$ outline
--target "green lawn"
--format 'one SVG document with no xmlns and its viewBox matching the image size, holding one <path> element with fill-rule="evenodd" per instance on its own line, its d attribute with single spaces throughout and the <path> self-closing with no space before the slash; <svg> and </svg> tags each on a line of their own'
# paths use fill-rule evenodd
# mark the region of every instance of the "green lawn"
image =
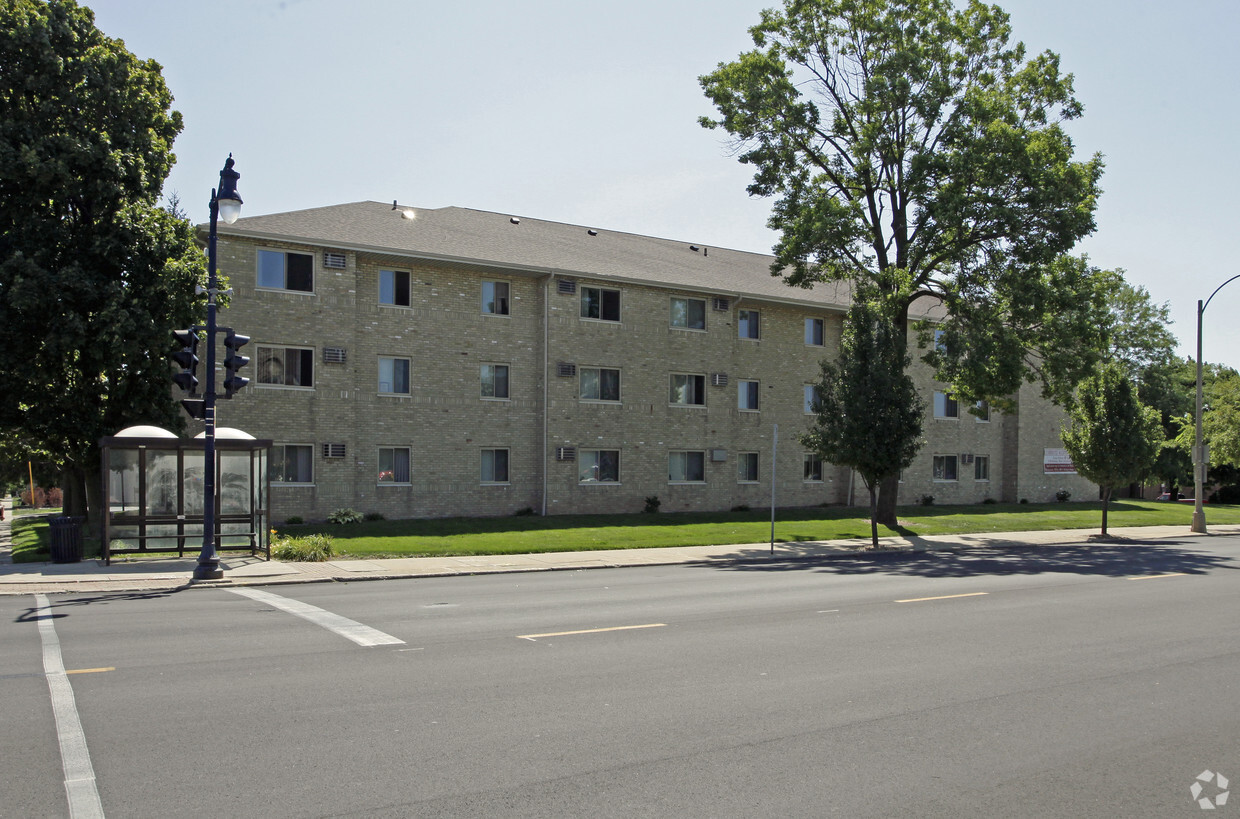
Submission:
<svg viewBox="0 0 1240 819">
<path fill-rule="evenodd" d="M 770 511 L 755 510 L 751 512 L 646 514 L 376 521 L 342 525 L 318 524 L 276 526 L 280 534 L 294 536 L 316 532 L 332 534 L 337 557 L 375 557 L 445 555 L 472 555 L 753 543 L 770 540 Z M 1100 503 L 994 505 L 901 507 L 899 531 L 880 526 L 879 535 L 933 535 L 1100 527 Z M 779 542 L 870 537 L 868 517 L 857 508 L 826 507 L 778 511 L 774 536 Z M 1193 505 L 1138 501 L 1112 502 L 1108 526 L 1181 525 L 1188 530 Z M 1240 506 L 1207 506 L 1208 523 L 1240 523 Z"/>
<path fill-rule="evenodd" d="M 50 531 L 47 517 L 42 516 L 48 510 L 39 510 L 39 514 L 32 513 L 15 517 L 12 523 L 11 534 L 12 558 L 14 563 L 39 562 L 47 562 L 51 561 L 50 550 Z M 86 537 L 84 541 L 84 558 L 89 559 L 98 558 L 101 554 L 98 540 Z M 58 515 L 60 510 L 54 510 Z"/>
</svg>

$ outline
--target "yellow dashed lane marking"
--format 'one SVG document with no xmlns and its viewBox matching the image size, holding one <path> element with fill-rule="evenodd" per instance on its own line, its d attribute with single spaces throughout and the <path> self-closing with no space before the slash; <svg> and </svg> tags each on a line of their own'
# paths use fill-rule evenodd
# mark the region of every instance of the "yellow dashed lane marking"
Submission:
<svg viewBox="0 0 1240 819">
<path fill-rule="evenodd" d="M 108 672 L 116 670 L 115 667 L 102 667 L 98 668 L 93 668 L 69 670 L 64 671 L 67 674 L 76 674 L 93 673 Z"/>
</svg>

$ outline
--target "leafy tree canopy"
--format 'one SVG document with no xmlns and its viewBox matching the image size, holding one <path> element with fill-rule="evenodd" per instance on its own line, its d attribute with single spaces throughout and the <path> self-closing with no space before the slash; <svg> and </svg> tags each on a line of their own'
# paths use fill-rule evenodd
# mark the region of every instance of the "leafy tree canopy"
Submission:
<svg viewBox="0 0 1240 819">
<path fill-rule="evenodd" d="M 871 493 L 872 541 L 877 545 L 877 491 L 881 482 L 908 467 L 920 449 L 924 407 L 907 372 L 908 358 L 906 341 L 882 308 L 870 302 L 859 301 L 852 306 L 845 322 L 838 364 L 823 360 L 821 381 L 816 385 L 813 426 L 799 438 L 802 445 L 830 462 L 855 469 Z"/>
<path fill-rule="evenodd" d="M 957 11 L 949 0 L 785 0 L 782 9 L 767 10 L 751 32 L 756 47 L 699 80 L 721 117 L 702 121 L 707 128 L 722 128 L 732 136 L 742 162 L 756 167 L 750 194 L 777 197 L 769 225 L 780 233 L 772 272 L 795 286 L 841 280 L 870 283 L 890 305 L 898 323 L 916 298 L 933 295 L 945 306 L 959 343 L 947 347 L 961 362 L 942 361 L 942 372 L 964 398 L 999 399 L 1015 391 L 1023 379 L 1039 372 L 1050 395 L 1065 398 L 1105 346 L 1098 319 L 1106 310 L 1099 273 L 1082 260 L 1061 257 L 1093 229 L 1102 158 L 1077 161 L 1063 123 L 1081 116 L 1082 108 L 1055 54 L 1047 52 L 1027 60 L 1023 44 L 1011 44 L 1009 18 L 1001 9 L 974 1 Z"/>
<path fill-rule="evenodd" d="M 1063 443 L 1079 473 L 1102 488 L 1104 501 L 1102 531 L 1106 535 L 1107 506 L 1113 487 L 1141 480 L 1153 469 L 1164 438 L 1158 412 L 1140 403 L 1135 386 L 1118 363 L 1110 362 L 1101 366 L 1095 374 L 1085 379 L 1077 389 L 1075 400 L 1069 410 L 1069 421 L 1061 433 Z"/>
<path fill-rule="evenodd" d="M 169 391 L 167 359 L 173 326 L 192 324 L 199 311 L 194 291 L 205 265 L 187 220 L 157 206 L 162 185 L 175 159 L 170 148 L 182 126 L 157 62 L 139 59 L 95 28 L 92 13 L 69 0 L 0 0 L 0 428 L 19 432 L 32 446 L 51 454 L 66 467 L 66 506 L 97 463 L 96 439 L 137 421 L 175 427 L 182 424 Z"/>
</svg>

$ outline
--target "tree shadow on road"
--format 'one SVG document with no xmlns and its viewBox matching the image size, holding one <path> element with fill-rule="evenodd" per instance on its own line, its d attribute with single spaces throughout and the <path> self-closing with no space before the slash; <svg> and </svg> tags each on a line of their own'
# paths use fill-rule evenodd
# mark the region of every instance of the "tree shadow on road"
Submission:
<svg viewBox="0 0 1240 819">
<path fill-rule="evenodd" d="M 1131 576 L 1175 573 L 1204 574 L 1221 569 L 1240 570 L 1240 563 L 1231 558 L 1192 548 L 1202 544 L 1199 539 L 1175 539 L 1132 541 L 1117 540 L 1065 545 L 990 544 L 975 546 L 946 546 L 942 544 L 918 543 L 919 538 L 909 538 L 917 548 L 929 548 L 933 551 L 880 551 L 824 557 L 813 544 L 792 543 L 778 544 L 773 557 L 764 549 L 738 550 L 733 562 L 722 567 L 715 564 L 705 564 L 736 571 L 810 571 L 842 575 L 877 575 L 932 577 L 953 577 L 1051 574 L 1055 573 L 1112 576 Z"/>
<path fill-rule="evenodd" d="M 140 592 L 103 592 L 85 595 L 48 595 L 50 619 L 61 619 L 69 616 L 67 612 L 56 612 L 57 609 L 76 606 L 86 606 L 114 602 L 165 598 L 190 588 L 188 584 L 180 587 Z M 29 607 L 18 616 L 14 622 L 36 622 L 40 619 L 38 607 Z"/>
</svg>

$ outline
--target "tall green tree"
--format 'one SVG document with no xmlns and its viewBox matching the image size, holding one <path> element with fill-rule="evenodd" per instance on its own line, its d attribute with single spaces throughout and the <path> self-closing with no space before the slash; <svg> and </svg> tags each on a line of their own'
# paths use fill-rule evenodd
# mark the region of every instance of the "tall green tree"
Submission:
<svg viewBox="0 0 1240 819">
<path fill-rule="evenodd" d="M 1048 395 L 1064 400 L 1104 350 L 1105 303 L 1099 271 L 1064 254 L 1093 229 L 1102 158 L 1077 161 L 1063 123 L 1081 115 L 1070 75 L 1061 74 L 1058 57 L 1049 51 L 1027 60 L 1023 44 L 1010 44 L 1009 18 L 1001 9 L 974 1 L 957 10 L 949 0 L 784 0 L 783 8 L 764 11 L 751 34 L 756 47 L 699 80 L 721 115 L 701 122 L 730 134 L 741 161 L 756 168 L 749 194 L 776 198 L 768 225 L 780 233 L 772 271 L 791 285 L 807 287 L 823 280 L 863 283 L 879 294 L 898 331 L 907 335 L 909 309 L 923 296 L 945 305 L 949 338 L 938 373 L 963 400 L 987 399 L 999 405 L 1026 380 L 1040 377 Z M 886 479 L 880 500 L 880 521 L 894 525 L 896 478 Z"/>
<path fill-rule="evenodd" d="M 825 461 L 851 467 L 860 475 L 870 495 L 872 545 L 878 546 L 878 488 L 885 479 L 896 477 L 911 464 L 921 446 L 924 406 L 907 371 L 909 363 L 906 340 L 880 306 L 860 300 L 851 307 L 843 331 L 838 362 L 822 361 L 822 376 L 816 387 L 813 426 L 798 439 L 805 448 L 819 454 Z"/>
<path fill-rule="evenodd" d="M 170 148 L 182 126 L 157 62 L 139 59 L 96 28 L 91 11 L 67 0 L 0 0 L 0 428 L 16 432 L 62 464 L 66 511 L 79 515 L 86 510 L 86 495 L 98 493 L 98 438 L 137 422 L 179 427 L 182 423 L 170 391 L 165 353 L 171 349 L 171 329 L 195 322 L 200 301 L 193 293 L 205 266 L 188 221 L 158 206 L 162 186 L 175 159 Z"/>
<path fill-rule="evenodd" d="M 1069 411 L 1069 420 L 1060 435 L 1078 473 L 1101 486 L 1103 500 L 1101 534 L 1106 535 L 1109 503 L 1114 487 L 1141 480 L 1154 467 L 1164 436 L 1157 411 L 1140 403 L 1135 386 L 1119 364 L 1109 361 L 1081 383 Z"/>
</svg>

